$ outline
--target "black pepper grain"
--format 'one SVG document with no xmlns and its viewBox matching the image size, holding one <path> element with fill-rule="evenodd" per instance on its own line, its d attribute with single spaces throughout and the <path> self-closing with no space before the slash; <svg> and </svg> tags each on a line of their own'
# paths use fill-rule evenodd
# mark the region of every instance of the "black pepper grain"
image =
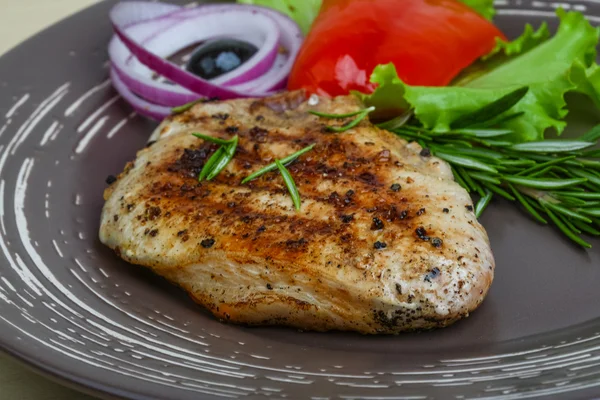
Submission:
<svg viewBox="0 0 600 400">
<path fill-rule="evenodd" d="M 431 240 L 431 242 L 432 246 L 436 248 L 441 248 L 443 244 L 443 243 L 442 239 L 436 237 Z"/>
<path fill-rule="evenodd" d="M 474 206 L 468 205 L 464 207 L 466 208 L 466 209 L 471 212 L 474 210 L 473 207 Z"/>
<path fill-rule="evenodd" d="M 378 230 L 382 230 L 384 227 L 384 223 L 378 218 L 377 217 L 373 218 L 373 222 L 371 226 L 371 230 L 375 231 Z"/>
<path fill-rule="evenodd" d="M 401 185 L 397 183 L 395 183 L 391 185 L 390 189 L 394 192 L 399 192 L 401 189 Z"/>
<path fill-rule="evenodd" d="M 425 228 L 423 227 L 418 227 L 415 231 L 415 233 L 418 235 L 416 236 L 422 240 L 427 241 L 431 240 L 430 239 L 430 238 L 431 237 L 427 236 L 427 232 Z"/>
<path fill-rule="evenodd" d="M 374 243 L 374 248 L 377 250 L 385 249 L 387 246 L 387 244 L 383 242 L 378 241 Z"/>
<path fill-rule="evenodd" d="M 448 213 L 451 211 L 447 208 L 443 208 L 443 213 Z"/>
<path fill-rule="evenodd" d="M 117 181 L 117 178 L 113 175 L 109 175 L 106 179 L 106 184 L 111 185 Z"/>
<path fill-rule="evenodd" d="M 431 150 L 428 148 L 423 148 L 420 153 L 421 156 L 424 157 L 430 157 L 431 155 Z"/>
<path fill-rule="evenodd" d="M 417 216 L 420 216 L 426 213 L 426 209 L 425 208 L 421 208 L 421 209 L 417 211 Z"/>
<path fill-rule="evenodd" d="M 235 126 L 229 126 L 224 130 L 228 133 L 233 134 L 238 132 L 239 130 L 239 128 Z"/>
<path fill-rule="evenodd" d="M 208 249 L 209 248 L 210 248 L 215 244 L 215 240 L 211 238 L 212 239 L 206 239 L 201 242 L 201 246 Z"/>
<path fill-rule="evenodd" d="M 268 290 L 273 290 L 273 288 L 271 284 L 269 282 L 266 286 Z"/>
<path fill-rule="evenodd" d="M 342 215 L 341 218 L 342 222 L 345 223 L 349 223 L 353 221 L 354 219 L 354 215 Z"/>
</svg>

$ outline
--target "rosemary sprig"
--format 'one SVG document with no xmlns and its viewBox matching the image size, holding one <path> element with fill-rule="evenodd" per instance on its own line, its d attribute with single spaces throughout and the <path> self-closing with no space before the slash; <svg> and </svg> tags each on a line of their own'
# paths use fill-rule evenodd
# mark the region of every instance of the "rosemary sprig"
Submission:
<svg viewBox="0 0 600 400">
<path fill-rule="evenodd" d="M 456 181 L 470 193 L 480 195 L 475 208 L 476 216 L 480 216 L 496 195 L 518 203 L 537 221 L 544 224 L 552 223 L 568 238 L 579 245 L 587 248 L 591 246 L 581 235 L 600 235 L 600 150 L 588 150 L 600 140 L 600 125 L 576 140 L 548 140 L 518 144 L 502 140 L 504 135 L 510 135 L 510 131 L 481 127 L 492 126 L 482 122 L 484 118 L 482 114 L 469 119 L 467 127 L 457 128 L 445 133 L 433 132 L 415 124 L 414 120 L 394 130 L 396 134 L 410 141 L 415 141 L 430 149 L 433 154 L 445 160 L 451 164 Z M 499 118 L 495 115 L 526 91 L 522 90 L 512 94 L 494 109 L 488 107 L 487 118 Z M 471 128 L 473 121 L 478 121 L 477 128 Z"/>
<path fill-rule="evenodd" d="M 274 162 L 259 170 L 247 177 L 242 181 L 242 184 L 245 184 L 267 173 L 278 169 L 278 165 Z M 317 144 L 313 144 L 287 157 L 280 160 L 280 161 L 284 166 L 294 161 L 304 154 L 312 150 Z"/>
<path fill-rule="evenodd" d="M 222 157 L 217 161 L 206 178 L 206 179 L 210 181 L 220 173 L 229 163 L 233 158 L 235 154 L 239 141 L 237 134 L 232 140 L 232 142 L 228 145 L 222 146 L 221 149 L 224 149 Z"/>
<path fill-rule="evenodd" d="M 286 166 L 297 159 L 304 154 L 312 150 L 317 144 L 312 144 L 293 154 L 280 160 L 276 159 L 274 163 L 268 165 L 252 174 L 243 180 L 242 184 L 247 183 L 267 173 L 274 171 L 278 169 L 284 180 L 284 182 L 289 192 L 296 209 L 300 211 L 301 205 L 301 200 L 299 192 L 294 180 Z"/>
<path fill-rule="evenodd" d="M 200 99 L 193 101 L 177 107 L 172 108 L 171 110 L 172 114 L 179 114 L 185 112 L 189 110 L 195 105 L 205 100 L 206 99 Z"/>
<path fill-rule="evenodd" d="M 231 144 L 233 139 L 227 140 L 214 137 L 197 133 L 192 133 L 192 135 L 198 138 L 208 142 L 224 146 Z"/>
<path fill-rule="evenodd" d="M 198 179 L 200 182 L 206 179 L 210 181 L 218 175 L 229 163 L 234 157 L 239 142 L 239 138 L 236 134 L 232 139 L 228 140 L 221 139 L 197 133 L 193 133 L 192 135 L 208 142 L 220 145 L 220 146 L 207 161 L 199 175 Z"/>
<path fill-rule="evenodd" d="M 281 174 L 283 178 L 285 184 L 289 192 L 296 210 L 300 210 L 301 206 L 301 200 L 300 195 L 294 180 L 290 173 L 280 160 L 275 160 L 275 163 Z"/>
<path fill-rule="evenodd" d="M 498 117 L 502 114 L 510 109 L 522 99 L 527 93 L 529 89 L 528 87 L 523 87 L 512 92 L 472 113 L 464 115 L 460 117 L 451 123 L 451 129 L 458 129 L 470 127 L 487 122 Z"/>
<path fill-rule="evenodd" d="M 331 126 L 327 126 L 326 129 L 332 132 L 341 133 L 349 130 L 355 127 L 361 123 L 368 115 L 370 113 L 374 111 L 376 107 L 369 107 L 355 112 L 344 114 L 333 114 L 323 113 L 316 111 L 309 111 L 309 113 L 317 116 L 322 118 L 333 119 L 342 119 L 354 117 L 356 116 L 356 118 L 344 125 L 339 127 Z"/>
<path fill-rule="evenodd" d="M 480 218 L 483 213 L 483 212 L 487 207 L 491 201 L 493 197 L 493 192 L 486 190 L 486 192 L 485 196 L 481 197 L 475 208 L 475 213 L 478 219 L 479 218 Z"/>
</svg>

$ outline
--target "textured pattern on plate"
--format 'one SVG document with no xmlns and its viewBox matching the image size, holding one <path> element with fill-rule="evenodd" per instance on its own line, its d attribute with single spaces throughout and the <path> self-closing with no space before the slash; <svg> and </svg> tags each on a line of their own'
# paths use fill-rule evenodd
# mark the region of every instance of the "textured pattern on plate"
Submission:
<svg viewBox="0 0 600 400">
<path fill-rule="evenodd" d="M 0 347 L 47 371 L 99 391 L 135 399 L 270 398 L 416 399 L 433 398 L 520 398 L 553 395 L 591 397 L 600 390 L 600 311 L 594 305 L 600 301 L 596 283 L 600 281 L 600 242 L 588 253 L 576 249 L 549 228 L 537 226 L 509 204 L 497 202 L 483 218 L 497 257 L 497 279 L 484 305 L 471 318 L 443 331 L 394 337 L 368 338 L 350 334 L 301 333 L 284 329 L 249 329 L 220 324 L 193 304 L 181 292 L 148 273 L 122 263 L 96 239 L 105 175 L 117 173 L 144 143 L 154 125 L 132 114 L 105 81 L 107 75 L 105 49 L 111 30 L 105 15 L 112 2 L 105 2 L 60 24 L 0 59 L 0 207 Z M 498 22 L 510 35 L 517 35 L 524 23 L 550 17 L 555 3 L 538 1 L 502 2 Z M 600 17 L 600 5 L 595 1 L 573 1 L 562 4 Z M 37 63 L 30 63 L 32 53 L 44 61 L 42 74 Z"/>
</svg>

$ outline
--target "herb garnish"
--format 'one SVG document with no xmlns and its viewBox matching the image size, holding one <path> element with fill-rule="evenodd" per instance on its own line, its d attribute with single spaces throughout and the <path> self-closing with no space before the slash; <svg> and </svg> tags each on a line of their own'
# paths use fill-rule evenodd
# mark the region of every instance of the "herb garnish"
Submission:
<svg viewBox="0 0 600 400">
<path fill-rule="evenodd" d="M 301 206 L 301 202 L 300 195 L 294 180 L 290 173 L 284 165 L 279 160 L 275 160 L 276 165 L 280 172 L 283 178 L 285 184 L 288 189 L 296 210 L 300 210 Z"/>
<path fill-rule="evenodd" d="M 220 145 L 220 146 L 207 161 L 199 175 L 198 180 L 200 181 L 207 180 L 211 180 L 219 174 L 230 162 L 235 154 L 239 142 L 239 138 L 236 134 L 232 139 L 228 140 L 221 139 L 197 133 L 193 133 L 192 135 L 208 142 Z"/>
<path fill-rule="evenodd" d="M 241 183 L 244 184 L 274 170 L 278 169 L 284 180 L 284 182 L 289 192 L 296 209 L 300 211 L 301 203 L 300 195 L 294 180 L 290 173 L 285 166 L 286 165 L 294 161 L 302 155 L 313 149 L 317 144 L 313 144 L 281 160 L 275 160 L 275 162 L 265 167 L 245 178 Z"/>
<path fill-rule="evenodd" d="M 175 107 L 171 109 L 172 114 L 180 114 L 189 110 L 195 105 L 205 101 L 205 99 L 199 99 L 194 101 L 193 101 L 177 107 Z"/>
<path fill-rule="evenodd" d="M 249 182 L 267 173 L 278 169 L 277 164 L 274 162 L 245 178 L 241 183 L 244 184 Z M 294 161 L 302 155 L 308 152 L 314 148 L 317 144 L 313 144 L 287 157 L 280 160 L 280 161 L 284 166 Z"/>
<path fill-rule="evenodd" d="M 578 235 L 584 233 L 600 237 L 600 162 L 597 150 L 586 151 L 600 140 L 600 125 L 576 140 L 548 140 L 515 144 L 496 139 L 514 133 L 508 130 L 480 128 L 454 130 L 440 134 L 411 123 L 392 131 L 409 141 L 416 141 L 424 148 L 429 148 L 435 155 L 451 164 L 456 181 L 470 193 L 477 193 L 480 198 L 475 207 L 475 213 L 479 218 L 496 194 L 511 201 L 518 201 L 538 222 L 546 224 L 550 221 L 570 239 L 585 248 L 592 247 Z"/>
<path fill-rule="evenodd" d="M 344 114 L 333 114 L 323 113 L 316 111 L 309 111 L 309 113 L 322 118 L 333 119 L 342 119 L 354 117 L 356 116 L 356 118 L 341 127 L 327 126 L 327 130 L 334 132 L 341 133 L 351 129 L 355 127 L 363 121 L 367 116 L 367 115 L 375 110 L 375 107 L 369 107 L 355 112 Z"/>
</svg>

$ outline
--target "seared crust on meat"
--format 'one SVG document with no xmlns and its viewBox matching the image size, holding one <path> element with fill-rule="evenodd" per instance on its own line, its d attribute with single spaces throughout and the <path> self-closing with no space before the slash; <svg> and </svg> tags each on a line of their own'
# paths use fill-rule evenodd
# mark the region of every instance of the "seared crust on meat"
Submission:
<svg viewBox="0 0 600 400">
<path fill-rule="evenodd" d="M 476 220 L 470 196 L 454 181 L 449 165 L 423 151 L 417 143 L 409 143 L 365 121 L 345 133 L 330 133 L 325 126 L 347 122 L 314 117 L 307 110 L 338 114 L 359 110 L 360 104 L 352 97 L 321 99 L 317 105 L 308 105 L 303 92 L 292 92 L 266 99 L 203 103 L 182 114 L 167 118 L 156 131 L 157 142 L 141 151 L 106 192 L 99 238 L 123 259 L 144 266 L 184 288 L 198 302 L 222 320 L 252 325 L 275 324 L 310 330 L 351 330 L 367 334 L 392 333 L 446 326 L 466 316 L 482 302 L 493 279 L 494 262 L 486 232 Z M 226 139 L 239 134 L 239 146 L 233 161 L 213 181 L 199 183 L 196 176 L 217 146 L 190 135 L 195 132 Z M 304 202 L 301 211 L 296 211 L 279 172 L 272 172 L 244 185 L 243 178 L 277 159 L 283 158 L 313 143 L 317 146 L 288 167 Z"/>
</svg>

